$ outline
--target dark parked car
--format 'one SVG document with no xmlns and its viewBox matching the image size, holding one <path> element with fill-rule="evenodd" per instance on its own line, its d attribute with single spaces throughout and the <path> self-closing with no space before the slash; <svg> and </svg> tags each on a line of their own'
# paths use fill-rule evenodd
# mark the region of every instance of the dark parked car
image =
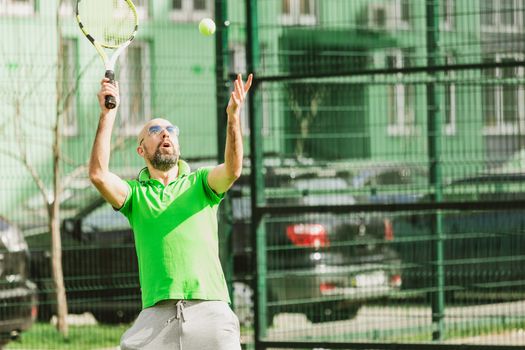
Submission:
<svg viewBox="0 0 525 350">
<path fill-rule="evenodd" d="M 267 285 L 269 322 L 276 313 L 287 311 L 302 312 L 312 321 L 326 321 L 353 317 L 364 303 L 386 298 L 401 286 L 400 260 L 390 245 L 393 238 L 390 222 L 383 217 L 356 213 L 331 214 L 327 213 L 307 214 L 303 213 L 272 218 L 265 223 L 267 238 Z M 133 237 L 126 219 L 101 200 L 90 205 L 74 217 L 64 221 L 62 229 L 64 274 L 70 311 L 76 313 L 91 311 L 99 321 L 108 322 L 131 321 L 140 310 L 140 293 Z M 354 204 L 356 200 L 345 172 L 325 170 L 308 165 L 304 167 L 279 163 L 265 167 L 265 178 L 269 203 L 287 203 L 291 205 Z M 250 234 L 251 216 L 248 177 L 244 174 L 230 191 L 233 208 L 234 275 L 241 289 L 247 290 L 250 276 L 253 272 Z M 42 234 L 28 238 L 34 260 L 31 267 L 41 292 L 40 314 L 47 318 L 53 311 L 54 300 L 49 263 L 49 234 Z M 315 307 L 307 306 L 315 301 Z"/>
<path fill-rule="evenodd" d="M 351 187 L 358 191 L 356 198 L 356 202 L 361 203 L 411 203 L 417 201 L 422 195 L 428 191 L 428 170 L 424 167 L 418 164 L 402 163 L 385 163 L 354 169 L 348 176 Z"/>
<path fill-rule="evenodd" d="M 26 242 L 19 229 L 4 218 L 0 218 L 0 348 L 10 340 L 17 337 L 21 332 L 30 328 L 36 317 L 37 308 L 36 293 L 36 285 L 28 279 L 29 261 L 29 254 Z"/>
<path fill-rule="evenodd" d="M 441 210 L 440 216 L 444 246 L 444 254 L 445 286 L 447 299 L 451 301 L 473 300 L 522 299 L 525 294 L 525 271 L 523 267 L 525 252 L 525 207 L 476 208 L 476 202 L 482 204 L 491 201 L 505 202 L 510 200 L 525 201 L 525 173 L 485 173 L 456 180 L 444 187 L 443 202 L 470 202 L 475 204 L 465 210 Z M 434 278 L 436 232 L 432 231 L 433 221 L 437 220 L 434 212 L 424 211 L 419 213 L 415 212 L 393 218 L 393 228 L 397 237 L 403 239 L 396 246 L 406 266 L 403 272 L 403 288 L 417 290 L 424 290 L 435 285 Z M 428 201 L 427 197 L 422 197 L 421 201 Z"/>
<path fill-rule="evenodd" d="M 91 312 L 101 322 L 110 323 L 131 322 L 140 310 L 141 305 L 138 279 L 137 260 L 132 232 L 125 217 L 111 208 L 103 199 L 99 198 L 75 216 L 63 221 L 61 230 L 63 270 L 69 313 Z M 56 311 L 56 302 L 51 274 L 50 249 L 50 234 L 46 232 L 27 237 L 32 257 L 31 266 L 31 273 L 39 289 L 39 318 L 47 321 Z"/>
<path fill-rule="evenodd" d="M 266 234 L 266 249 L 264 254 L 266 262 L 267 308 L 268 320 L 270 324 L 274 315 L 281 312 L 300 312 L 313 322 L 329 321 L 352 318 L 363 304 L 387 298 L 401 287 L 400 262 L 396 252 L 388 245 L 393 238 L 390 222 L 381 216 L 347 212 L 339 214 L 329 213 L 299 214 L 278 215 L 266 220 L 264 227 Z M 266 180 L 267 204 L 283 204 L 303 206 L 356 204 L 357 199 L 352 193 L 354 189 L 348 182 L 348 174 L 318 169 L 300 169 L 292 168 L 267 169 Z M 251 214 L 248 177 L 239 180 L 230 191 L 232 199 L 234 219 L 233 235 L 235 270 L 237 294 L 253 294 L 247 283 L 253 276 L 251 230 Z"/>
</svg>

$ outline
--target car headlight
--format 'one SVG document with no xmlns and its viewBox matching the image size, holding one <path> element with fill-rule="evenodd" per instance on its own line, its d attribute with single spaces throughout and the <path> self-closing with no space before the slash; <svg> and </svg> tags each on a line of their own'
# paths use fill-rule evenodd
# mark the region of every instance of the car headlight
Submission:
<svg viewBox="0 0 525 350">
<path fill-rule="evenodd" d="M 8 251 L 13 252 L 23 251 L 28 249 L 27 244 L 21 232 L 14 226 L 10 224 L 5 221 L 0 219 L 0 237 L 1 241 Z"/>
</svg>

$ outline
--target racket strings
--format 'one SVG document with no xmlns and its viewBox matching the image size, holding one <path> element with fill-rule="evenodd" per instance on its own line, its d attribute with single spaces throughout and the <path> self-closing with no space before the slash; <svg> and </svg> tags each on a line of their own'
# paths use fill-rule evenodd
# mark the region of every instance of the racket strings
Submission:
<svg viewBox="0 0 525 350">
<path fill-rule="evenodd" d="M 137 14 L 132 5 L 124 0 L 82 0 L 78 2 L 78 15 L 85 30 L 98 42 L 103 46 L 112 48 L 117 47 L 129 40 L 135 33 L 137 21 Z"/>
</svg>

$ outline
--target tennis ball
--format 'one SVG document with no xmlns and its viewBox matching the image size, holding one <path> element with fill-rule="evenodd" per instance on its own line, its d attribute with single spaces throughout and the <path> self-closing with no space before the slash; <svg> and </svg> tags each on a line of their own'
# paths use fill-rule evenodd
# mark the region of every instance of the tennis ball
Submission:
<svg viewBox="0 0 525 350">
<path fill-rule="evenodd" d="M 213 35 L 216 29 L 216 26 L 213 20 L 209 18 L 205 18 L 200 21 L 199 26 L 199 32 L 204 35 L 207 36 Z"/>
</svg>

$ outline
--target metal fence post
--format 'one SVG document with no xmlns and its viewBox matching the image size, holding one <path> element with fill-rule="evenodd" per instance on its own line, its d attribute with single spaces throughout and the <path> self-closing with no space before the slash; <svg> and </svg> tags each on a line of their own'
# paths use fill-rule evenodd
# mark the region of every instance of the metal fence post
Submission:
<svg viewBox="0 0 525 350">
<path fill-rule="evenodd" d="M 227 0 L 215 0 L 215 18 L 217 25 L 217 29 L 215 38 L 216 84 L 217 144 L 217 162 L 221 164 L 224 160 L 224 154 L 226 138 L 227 121 L 225 110 L 228 101 L 230 88 L 230 83 L 228 75 L 229 56 L 228 47 L 228 27 L 225 23 L 227 19 Z M 227 195 L 219 209 L 219 216 L 220 220 L 219 233 L 221 245 L 220 249 L 223 268 L 230 295 L 234 304 L 233 295 L 233 243 L 232 239 L 233 229 L 233 216 L 232 211 L 231 198 Z"/>
<path fill-rule="evenodd" d="M 427 113 L 429 171 L 430 177 L 430 184 L 434 189 L 433 200 L 436 202 L 442 202 L 442 180 L 441 147 L 442 120 L 441 99 L 440 92 L 434 80 L 440 72 L 431 71 L 430 75 L 432 79 L 427 85 L 427 96 L 428 102 Z M 436 238 L 434 250 L 435 255 L 434 260 L 434 285 L 435 289 L 431 292 L 432 308 L 432 322 L 433 326 L 432 335 L 432 340 L 442 340 L 444 333 L 444 310 L 445 306 L 444 291 L 445 284 L 444 277 L 444 237 L 442 223 L 442 213 L 438 210 L 434 216 L 432 231 Z M 440 0 L 427 0 L 426 10 L 427 50 L 427 63 L 428 67 L 434 67 L 440 64 L 439 53 L 440 42 L 439 23 L 439 10 Z"/>
<path fill-rule="evenodd" d="M 254 302 L 255 315 L 254 320 L 254 330 L 255 346 L 257 350 L 266 348 L 260 341 L 266 336 L 267 322 L 266 304 L 267 300 L 266 285 L 266 238 L 263 218 L 259 209 L 264 203 L 263 156 L 262 123 L 257 106 L 257 93 L 260 86 L 257 82 L 257 77 L 259 57 L 258 9 L 256 0 L 246 0 L 246 55 L 247 71 L 254 74 L 254 84 L 249 92 L 248 107 L 250 131 L 251 189 L 252 227 L 251 232 L 254 244 L 253 251 L 253 260 L 255 269 Z"/>
</svg>

